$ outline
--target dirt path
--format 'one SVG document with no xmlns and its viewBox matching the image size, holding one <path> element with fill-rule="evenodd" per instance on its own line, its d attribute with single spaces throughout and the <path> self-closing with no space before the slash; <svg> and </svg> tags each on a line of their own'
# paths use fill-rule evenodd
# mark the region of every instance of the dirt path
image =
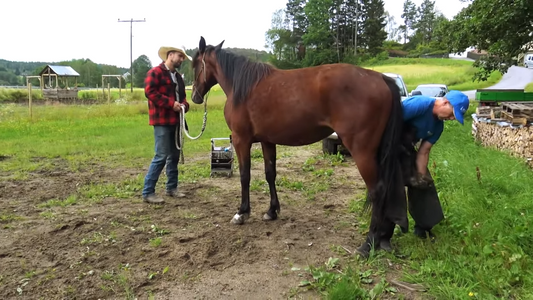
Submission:
<svg viewBox="0 0 533 300">
<path fill-rule="evenodd" d="M 342 165 L 332 166 L 330 160 L 321 157 L 317 148 L 301 147 L 279 150 L 278 173 L 278 193 L 282 206 L 279 220 L 265 223 L 261 218 L 269 203 L 268 187 L 265 183 L 262 158 L 253 159 L 251 198 L 252 216 L 243 226 L 236 226 L 228 223 L 240 204 L 240 188 L 238 171 L 230 178 L 208 178 L 182 184 L 182 189 L 187 195 L 186 199 L 166 199 L 167 203 L 160 206 L 147 205 L 139 198 L 145 169 L 121 169 L 107 170 L 97 164 L 73 174 L 59 158 L 53 170 L 32 172 L 26 180 L 10 180 L 10 174 L 0 174 L 0 220 L 2 227 L 0 238 L 0 298 L 43 299 L 75 298 L 80 299 L 149 299 L 152 295 L 157 299 L 286 299 L 295 293 L 304 271 L 292 271 L 293 267 L 304 269 L 307 265 L 321 266 L 329 257 L 336 256 L 334 249 L 341 245 L 352 250 L 363 241 L 357 229 L 358 221 L 348 211 L 351 201 L 363 192 L 364 186 L 351 158 Z M 295 298 L 318 299 L 318 295 L 309 292 L 297 294 Z M 164 184 L 164 174 L 159 184 Z"/>
</svg>

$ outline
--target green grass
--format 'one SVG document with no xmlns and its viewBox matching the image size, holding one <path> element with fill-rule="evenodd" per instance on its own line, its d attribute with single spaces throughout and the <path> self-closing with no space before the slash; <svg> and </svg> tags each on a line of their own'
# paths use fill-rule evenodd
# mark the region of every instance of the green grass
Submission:
<svg viewBox="0 0 533 300">
<path fill-rule="evenodd" d="M 431 169 L 434 176 L 446 219 L 433 229 L 438 238 L 434 244 L 418 239 L 412 233 L 394 236 L 399 250 L 398 256 L 378 252 L 371 258 L 368 265 L 359 261 L 349 260 L 344 267 L 344 273 L 325 287 L 315 282 L 314 288 L 322 288 L 329 299 L 353 299 L 355 293 L 364 293 L 363 299 L 370 299 L 369 295 L 362 292 L 361 274 L 366 270 L 383 279 L 390 269 L 384 259 L 401 266 L 404 271 L 396 274 L 398 280 L 427 286 L 429 295 L 438 299 L 533 299 L 533 273 L 530 267 L 533 263 L 533 229 L 531 225 L 533 218 L 533 173 L 522 160 L 496 150 L 482 147 L 474 142 L 471 133 L 471 119 L 462 126 L 456 122 L 446 123 L 445 132 L 430 155 L 430 165 L 436 164 Z M 476 168 L 480 168 L 481 180 L 477 179 Z M 337 271 L 320 277 L 333 276 Z M 411 232 L 414 222 L 410 219 Z"/>
<path fill-rule="evenodd" d="M 480 299 L 493 299 L 500 298 L 531 299 L 533 286 L 533 275 L 531 271 L 533 248 L 533 230 L 530 223 L 533 217 L 533 174 L 521 159 L 511 157 L 494 149 L 487 149 L 475 144 L 471 135 L 471 119 L 464 126 L 454 123 L 447 124 L 445 134 L 435 149 L 431 159 L 437 165 L 434 171 L 439 192 L 445 208 L 446 221 L 436 229 L 440 237 L 438 243 L 430 247 L 425 247 L 426 243 L 421 243 L 410 237 L 406 237 L 401 240 L 401 247 L 415 260 L 409 264 L 419 273 L 408 275 L 410 279 L 422 282 L 425 277 L 432 278 L 430 282 L 432 291 L 435 295 L 449 299 L 464 297 L 472 291 Z M 476 167 L 480 169 L 481 181 L 477 180 Z"/>
<path fill-rule="evenodd" d="M 125 89 L 111 88 L 110 90 L 106 89 L 103 92 L 102 89 L 82 90 L 78 92 L 78 99 L 75 104 L 80 104 L 84 102 L 90 101 L 98 103 L 119 102 L 123 103 L 126 102 L 131 102 L 146 101 L 146 99 L 143 88 L 134 88 L 132 92 L 129 88 Z M 0 103 L 3 101 L 28 101 L 28 89 L 8 89 L 0 87 Z M 38 87 L 34 86 L 32 88 L 32 100 L 37 103 L 44 100 L 41 91 Z M 210 96 L 221 96 L 225 95 L 218 84 L 211 89 Z M 188 86 L 187 94 L 189 100 L 191 92 L 190 86 Z"/>
<path fill-rule="evenodd" d="M 38 168 L 52 167 L 55 161 L 34 158 L 61 158 L 75 170 L 87 162 L 108 160 L 116 165 L 139 166 L 147 163 L 147 159 L 153 157 L 153 129 L 148 124 L 148 108 L 146 103 L 123 105 L 118 104 L 106 105 L 88 105 L 34 106 L 33 111 L 33 119 L 29 119 L 28 109 L 17 104 L 0 105 L 0 155 L 12 157 L 0 163 L 0 170 L 9 171 L 19 175 Z M 203 136 L 197 140 L 190 140 L 185 137 L 184 155 L 187 162 L 187 156 L 197 153 L 206 153 L 210 151 L 210 141 L 208 137 L 229 137 L 229 132 L 222 111 L 225 98 L 213 92 L 208 100 L 208 108 L 207 125 Z M 191 109 L 186 115 L 190 135 L 197 136 L 200 132 L 203 115 L 203 105 L 191 104 Z M 119 160 L 109 159 L 114 157 L 123 157 Z"/>
</svg>

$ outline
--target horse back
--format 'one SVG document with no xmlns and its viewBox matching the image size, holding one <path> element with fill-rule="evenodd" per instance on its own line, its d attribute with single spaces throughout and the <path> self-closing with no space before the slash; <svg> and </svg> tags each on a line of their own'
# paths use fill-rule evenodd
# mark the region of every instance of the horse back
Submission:
<svg viewBox="0 0 533 300">
<path fill-rule="evenodd" d="M 348 64 L 332 64 L 291 70 L 277 70 L 261 81 L 242 104 L 236 105 L 230 105 L 232 113 L 235 117 L 230 117 L 233 128 L 237 126 L 243 130 L 249 131 L 252 135 L 261 137 L 272 136 L 274 132 L 280 132 L 279 138 L 274 137 L 272 141 L 278 140 L 286 144 L 294 137 L 281 137 L 288 128 L 292 129 L 295 137 L 309 137 L 304 140 L 295 142 L 299 144 L 324 137 L 331 133 L 335 122 L 342 120 L 358 120 L 349 124 L 358 124 L 367 120 L 371 112 L 379 111 L 383 101 L 390 101 L 390 92 L 380 73 Z"/>
</svg>

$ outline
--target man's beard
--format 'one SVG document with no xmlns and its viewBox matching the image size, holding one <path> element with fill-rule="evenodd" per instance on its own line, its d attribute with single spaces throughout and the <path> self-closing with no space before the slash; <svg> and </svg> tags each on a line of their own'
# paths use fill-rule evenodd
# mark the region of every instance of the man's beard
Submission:
<svg viewBox="0 0 533 300">
<path fill-rule="evenodd" d="M 175 64 L 174 62 L 174 67 L 179 70 L 181 66 L 181 62 L 176 62 Z"/>
</svg>

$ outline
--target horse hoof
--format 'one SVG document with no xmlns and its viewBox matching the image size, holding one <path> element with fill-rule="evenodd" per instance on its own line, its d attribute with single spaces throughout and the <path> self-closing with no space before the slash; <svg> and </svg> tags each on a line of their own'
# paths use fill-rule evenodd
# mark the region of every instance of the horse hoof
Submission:
<svg viewBox="0 0 533 300">
<path fill-rule="evenodd" d="M 355 250 L 355 252 L 361 256 L 362 258 L 366 259 L 369 257 L 371 248 L 370 249 L 370 245 L 367 243 L 365 243 Z"/>
<path fill-rule="evenodd" d="M 232 219 L 230 223 L 237 225 L 241 225 L 244 224 L 244 223 L 249 216 L 249 214 L 242 214 L 236 213 Z"/>
<path fill-rule="evenodd" d="M 362 257 L 360 258 L 367 259 L 369 256 L 369 252 L 364 249 L 356 249 L 356 253 L 360 255 Z"/>
<path fill-rule="evenodd" d="M 266 212 L 263 216 L 263 220 L 266 221 L 272 221 L 277 219 L 277 215 L 271 216 L 267 213 Z"/>
</svg>

